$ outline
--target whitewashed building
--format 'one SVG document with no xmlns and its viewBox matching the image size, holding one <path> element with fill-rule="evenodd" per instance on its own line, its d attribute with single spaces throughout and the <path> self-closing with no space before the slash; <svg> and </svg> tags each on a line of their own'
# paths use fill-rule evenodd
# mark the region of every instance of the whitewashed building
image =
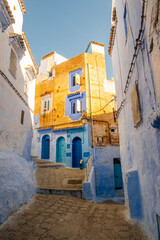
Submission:
<svg viewBox="0 0 160 240">
<path fill-rule="evenodd" d="M 26 12 L 24 4 L 22 0 L 0 0 L 0 222 L 4 221 L 10 211 L 27 201 L 34 194 L 34 184 L 32 171 L 29 162 L 30 158 L 32 134 L 32 117 L 34 109 L 34 104 L 35 78 L 37 70 L 35 62 L 25 34 L 22 32 L 23 16 Z"/>
<path fill-rule="evenodd" d="M 117 99 L 117 111 L 120 135 L 120 148 L 126 203 L 129 207 L 131 218 L 140 222 L 143 226 L 150 239 L 156 240 L 160 239 L 160 79 L 160 70 L 159 66 L 160 58 L 160 0 L 133 0 L 114 0 L 112 10 L 110 42 L 109 53 L 112 57 L 113 67 L 115 80 Z"/>
</svg>

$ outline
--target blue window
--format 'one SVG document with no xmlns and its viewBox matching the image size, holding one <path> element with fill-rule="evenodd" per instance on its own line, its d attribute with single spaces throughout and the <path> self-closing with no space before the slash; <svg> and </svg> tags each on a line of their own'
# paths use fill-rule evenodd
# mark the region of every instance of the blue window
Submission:
<svg viewBox="0 0 160 240">
<path fill-rule="evenodd" d="M 72 95 L 67 96 L 65 99 L 65 116 L 69 116 L 72 120 L 76 120 L 80 119 L 80 118 L 82 114 L 82 112 L 86 111 L 86 92 L 82 92 L 81 94 L 80 92 Z"/>
<path fill-rule="evenodd" d="M 80 84 L 77 84 L 76 79 L 78 79 L 77 77 L 79 76 L 79 80 L 81 75 L 82 77 L 82 69 L 78 69 L 69 73 L 69 91 L 72 92 L 78 91 L 80 88 Z"/>
<path fill-rule="evenodd" d="M 75 86 L 76 84 L 75 80 L 75 76 L 72 76 L 72 86 Z"/>
<path fill-rule="evenodd" d="M 53 76 L 52 75 L 52 72 L 49 72 L 49 77 Z"/>
<path fill-rule="evenodd" d="M 125 3 L 124 12 L 124 17 L 123 15 L 124 21 L 124 25 L 125 31 L 126 41 L 128 36 L 128 31 L 127 18 L 127 7 Z"/>
</svg>

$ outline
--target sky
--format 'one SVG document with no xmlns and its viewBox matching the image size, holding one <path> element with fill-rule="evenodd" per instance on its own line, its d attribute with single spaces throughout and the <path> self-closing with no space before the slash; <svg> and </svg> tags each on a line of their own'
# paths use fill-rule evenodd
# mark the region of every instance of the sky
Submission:
<svg viewBox="0 0 160 240">
<path fill-rule="evenodd" d="M 25 32 L 35 60 L 37 67 L 42 57 L 51 52 L 55 51 L 60 54 L 69 59 L 70 59 L 86 51 L 89 41 L 94 41 L 99 42 L 105 44 L 106 69 L 107 73 L 107 78 L 110 79 L 113 75 L 112 65 L 111 58 L 108 53 L 109 38 L 110 34 L 111 12 L 112 0 L 43 0 L 23 0 L 24 2 L 27 13 L 24 14 L 23 27 L 23 31 Z"/>
</svg>

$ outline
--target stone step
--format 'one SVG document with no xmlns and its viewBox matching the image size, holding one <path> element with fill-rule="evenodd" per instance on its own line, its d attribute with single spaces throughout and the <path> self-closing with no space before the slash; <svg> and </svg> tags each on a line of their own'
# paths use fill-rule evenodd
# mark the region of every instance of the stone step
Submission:
<svg viewBox="0 0 160 240">
<path fill-rule="evenodd" d="M 82 185 L 84 181 L 85 177 L 85 172 L 87 171 L 83 170 L 70 168 L 61 168 L 63 167 L 58 168 L 54 167 L 50 167 L 50 165 L 47 167 L 43 167 L 43 163 L 42 166 L 38 167 L 37 168 L 35 172 L 36 186 L 37 189 L 43 189 L 46 193 L 49 189 L 49 191 L 54 190 L 53 192 L 60 191 L 60 192 L 67 191 L 82 191 Z"/>
<path fill-rule="evenodd" d="M 38 158 L 38 156 L 32 155 L 30 155 L 30 157 L 36 159 L 34 158 Z"/>
<path fill-rule="evenodd" d="M 72 196 L 80 198 L 83 198 L 82 194 L 82 190 L 67 190 L 59 189 L 61 190 L 55 189 L 38 189 L 37 187 L 36 192 L 36 193 L 41 194 L 48 194 L 59 195 Z"/>
<path fill-rule="evenodd" d="M 117 195 L 115 196 L 120 197 L 124 197 L 124 193 L 123 192 L 119 192 L 115 194 Z"/>
<path fill-rule="evenodd" d="M 125 202 L 124 191 L 123 189 L 118 189 L 120 190 L 116 190 L 115 197 L 114 201 L 120 204 L 123 204 L 124 206 Z"/>
<path fill-rule="evenodd" d="M 120 204 L 123 205 L 125 204 L 125 199 L 123 198 L 124 199 L 120 198 L 115 198 L 114 200 L 115 202 Z"/>
<path fill-rule="evenodd" d="M 35 165 L 40 168 L 63 168 L 66 166 L 63 164 L 57 163 L 53 163 L 51 162 L 49 163 L 36 163 Z"/>
<path fill-rule="evenodd" d="M 52 165 L 53 162 L 48 160 L 44 160 L 37 158 L 34 159 L 35 163 L 43 164 L 46 163 L 50 164 L 51 163 Z"/>
</svg>

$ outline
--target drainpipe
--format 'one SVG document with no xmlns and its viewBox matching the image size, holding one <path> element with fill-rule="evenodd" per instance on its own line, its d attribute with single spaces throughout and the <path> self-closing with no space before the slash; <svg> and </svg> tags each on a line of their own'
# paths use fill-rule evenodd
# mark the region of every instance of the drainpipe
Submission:
<svg viewBox="0 0 160 240">
<path fill-rule="evenodd" d="M 93 126 L 93 122 L 92 107 L 91 92 L 91 88 L 90 73 L 90 67 L 88 63 L 87 62 L 88 77 L 88 82 L 89 96 L 89 101 L 90 115 L 90 123 L 91 137 L 91 146 L 93 149 L 93 157 L 94 155 L 93 159 L 95 158 L 95 154 L 94 141 L 94 135 Z"/>
</svg>

